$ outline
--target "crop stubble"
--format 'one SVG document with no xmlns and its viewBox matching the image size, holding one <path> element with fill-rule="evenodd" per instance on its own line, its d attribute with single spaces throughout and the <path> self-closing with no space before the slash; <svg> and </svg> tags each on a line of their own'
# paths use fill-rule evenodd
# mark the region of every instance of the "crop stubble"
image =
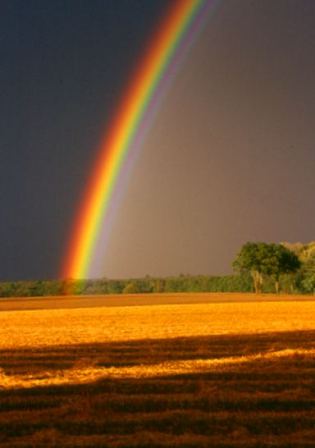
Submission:
<svg viewBox="0 0 315 448">
<path fill-rule="evenodd" d="M 179 337 L 183 336 L 187 337 L 226 334 L 248 334 L 265 332 L 280 331 L 310 330 L 315 328 L 315 301 L 263 302 L 254 300 L 253 302 L 211 303 L 176 305 L 135 306 L 63 309 L 8 311 L 0 311 L 0 348 L 37 347 L 85 343 L 92 343 L 153 338 L 159 339 Z"/>
<path fill-rule="evenodd" d="M 314 319 L 315 303 L 311 301 L 271 302 L 250 302 L 170 305 L 0 312 L 0 360 L 2 387 L 0 394 L 0 446 L 44 446 L 173 447 L 314 446 L 315 434 L 315 330 Z"/>
</svg>

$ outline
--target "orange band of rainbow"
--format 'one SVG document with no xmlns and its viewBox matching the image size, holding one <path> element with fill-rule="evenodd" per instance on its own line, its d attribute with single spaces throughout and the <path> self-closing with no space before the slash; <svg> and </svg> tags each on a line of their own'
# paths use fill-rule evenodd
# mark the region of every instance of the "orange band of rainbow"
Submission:
<svg viewBox="0 0 315 448">
<path fill-rule="evenodd" d="M 172 0 L 170 8 L 157 33 L 153 38 L 140 64 L 123 97 L 117 113 L 101 146 L 87 187 L 80 205 L 78 214 L 75 219 L 70 240 L 63 263 L 61 274 L 63 278 L 80 279 L 87 278 L 97 238 L 102 229 L 106 224 L 106 216 L 116 183 L 124 161 L 141 122 L 155 93 L 162 81 L 167 69 L 171 64 L 177 49 L 182 41 L 197 19 L 198 15 L 205 14 L 204 8 L 208 7 L 210 0 Z"/>
</svg>

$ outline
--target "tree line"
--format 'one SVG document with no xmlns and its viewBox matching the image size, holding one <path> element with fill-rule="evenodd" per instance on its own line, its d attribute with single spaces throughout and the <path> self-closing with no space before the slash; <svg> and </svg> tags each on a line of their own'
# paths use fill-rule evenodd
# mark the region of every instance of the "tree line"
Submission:
<svg viewBox="0 0 315 448">
<path fill-rule="evenodd" d="M 251 285 L 250 277 L 237 275 L 219 276 L 210 276 L 202 275 L 196 276 L 184 275 L 161 278 L 147 276 L 143 278 L 119 279 L 98 279 L 58 281 L 60 280 L 6 282 L 0 283 L 0 297 L 25 297 L 48 296 L 58 296 L 71 294 L 76 295 L 136 294 L 147 293 L 203 292 L 228 292 L 233 291 L 244 292 L 242 291 L 250 292 L 252 288 Z"/>
<path fill-rule="evenodd" d="M 153 277 L 147 276 L 143 278 L 131 279 L 108 279 L 70 280 L 56 280 L 4 282 L 0 283 L 0 297 L 21 297 L 54 296 L 72 294 L 78 295 L 111 294 L 167 293 L 180 292 L 262 292 L 266 293 L 275 292 L 315 294 L 315 241 L 307 244 L 248 242 L 242 246 L 233 263 L 234 275 L 217 276 L 201 275 L 196 276 L 184 275 L 165 277 Z"/>
</svg>

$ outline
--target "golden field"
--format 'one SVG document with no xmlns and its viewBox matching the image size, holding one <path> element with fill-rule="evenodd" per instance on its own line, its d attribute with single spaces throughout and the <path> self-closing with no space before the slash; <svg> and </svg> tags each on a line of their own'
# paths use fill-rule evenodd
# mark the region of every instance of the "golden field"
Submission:
<svg viewBox="0 0 315 448">
<path fill-rule="evenodd" d="M 19 447 L 42 447 L 179 448 L 233 447 L 237 448 L 314 447 L 315 429 L 315 301 L 308 297 L 259 296 L 247 294 L 179 294 L 169 295 L 63 298 L 13 299 L 0 301 L 0 446 L 4 448 Z"/>
<path fill-rule="evenodd" d="M 102 306 L 91 308 L 75 308 L 0 311 L 0 348 L 42 347 L 48 346 L 146 339 L 157 339 L 232 334 L 248 334 L 268 332 L 307 330 L 315 329 L 315 301 L 303 301 L 297 300 L 283 301 L 264 301 L 260 296 L 252 296 L 252 301 L 237 301 L 242 298 L 239 294 L 230 302 L 211 302 L 211 294 L 201 296 L 208 299 L 208 303 L 192 303 L 162 304 L 152 305 L 152 296 L 147 296 L 150 305 L 145 305 L 145 297 L 141 297 L 141 306 Z M 118 303 L 121 298 L 117 296 Z M 193 294 L 190 300 L 194 300 Z"/>
</svg>

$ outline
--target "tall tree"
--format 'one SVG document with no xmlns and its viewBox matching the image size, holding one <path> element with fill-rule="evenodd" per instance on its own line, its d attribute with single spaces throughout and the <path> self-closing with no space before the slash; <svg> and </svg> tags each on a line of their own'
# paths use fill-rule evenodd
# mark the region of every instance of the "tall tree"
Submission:
<svg viewBox="0 0 315 448">
<path fill-rule="evenodd" d="M 233 264 L 233 267 L 240 272 L 250 272 L 253 281 L 255 292 L 261 292 L 264 277 L 270 277 L 274 280 L 276 293 L 278 293 L 280 288 L 280 279 L 281 275 L 295 272 L 300 268 L 301 264 L 296 254 L 280 244 L 257 242 L 248 242 L 242 247 Z"/>
<path fill-rule="evenodd" d="M 233 263 L 233 268 L 241 273 L 250 273 L 251 277 L 252 277 L 254 289 L 256 293 L 260 292 L 262 287 L 263 281 L 263 277 L 261 255 L 264 250 L 265 243 L 253 242 L 248 242 L 242 246 L 241 250 L 237 256 Z"/>
<path fill-rule="evenodd" d="M 301 266 L 301 262 L 296 254 L 281 244 L 269 244 L 268 246 L 267 255 L 263 263 L 263 269 L 265 273 L 273 278 L 275 285 L 275 289 L 278 294 L 280 287 L 280 279 L 282 275 L 287 274 L 294 273 L 298 271 Z"/>
</svg>

